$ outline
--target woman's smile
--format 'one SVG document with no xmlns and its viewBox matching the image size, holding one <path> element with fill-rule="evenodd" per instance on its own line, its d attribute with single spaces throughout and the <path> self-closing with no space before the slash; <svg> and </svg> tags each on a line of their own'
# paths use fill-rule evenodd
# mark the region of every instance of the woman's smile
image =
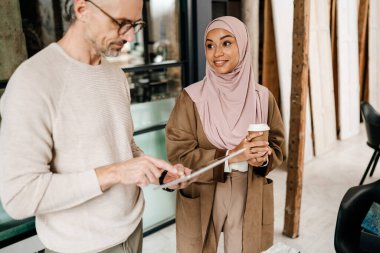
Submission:
<svg viewBox="0 0 380 253">
<path fill-rule="evenodd" d="M 216 60 L 215 59 L 214 64 L 216 67 L 220 67 L 225 66 L 223 65 L 229 61 L 227 60 Z"/>
</svg>

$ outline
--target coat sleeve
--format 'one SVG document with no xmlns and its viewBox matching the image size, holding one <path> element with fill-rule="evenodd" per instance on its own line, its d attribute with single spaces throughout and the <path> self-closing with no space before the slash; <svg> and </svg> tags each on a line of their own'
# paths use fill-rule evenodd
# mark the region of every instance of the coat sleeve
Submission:
<svg viewBox="0 0 380 253">
<path fill-rule="evenodd" d="M 269 139 L 269 145 L 272 149 L 272 154 L 269 158 L 269 162 L 267 167 L 261 168 L 256 169 L 256 173 L 264 176 L 268 174 L 272 170 L 277 167 L 280 166 L 283 161 L 285 154 L 285 143 L 284 130 L 284 126 L 280 112 L 278 106 L 274 97 L 271 92 L 269 93 L 268 114 L 268 125 L 270 126 Z"/>
<path fill-rule="evenodd" d="M 210 163 L 216 159 L 225 155 L 226 151 L 210 147 L 211 148 L 200 147 L 197 133 L 202 126 L 198 126 L 196 116 L 197 111 L 194 103 L 186 92 L 184 90 L 177 99 L 176 103 L 168 121 L 166 128 L 166 141 L 167 155 L 169 160 L 172 164 L 181 163 L 185 166 L 193 170 L 196 170 Z M 223 164 L 204 173 L 199 177 L 197 181 L 207 183 L 217 181 L 224 181 L 224 172 L 222 167 L 219 167 L 225 165 Z"/>
</svg>

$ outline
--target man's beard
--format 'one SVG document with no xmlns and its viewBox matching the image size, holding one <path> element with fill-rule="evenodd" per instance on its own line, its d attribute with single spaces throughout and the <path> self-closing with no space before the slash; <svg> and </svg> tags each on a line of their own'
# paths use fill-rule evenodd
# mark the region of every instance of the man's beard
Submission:
<svg viewBox="0 0 380 253">
<path fill-rule="evenodd" d="M 124 42 L 120 43 L 111 43 L 103 53 L 104 56 L 109 57 L 117 57 L 119 55 L 124 44 Z M 121 44 L 121 48 L 119 49 L 114 49 L 113 46 L 114 44 L 119 45 Z"/>
<path fill-rule="evenodd" d="M 104 51 L 103 54 L 104 56 L 109 57 L 115 57 L 119 56 L 119 55 L 121 51 L 122 50 L 117 50 L 110 48 L 106 48 L 108 49 Z"/>
</svg>

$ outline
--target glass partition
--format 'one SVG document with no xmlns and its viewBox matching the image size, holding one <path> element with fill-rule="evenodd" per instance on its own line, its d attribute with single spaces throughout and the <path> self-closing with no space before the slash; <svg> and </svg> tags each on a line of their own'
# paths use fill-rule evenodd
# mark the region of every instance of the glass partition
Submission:
<svg viewBox="0 0 380 253">
<path fill-rule="evenodd" d="M 144 152 L 146 154 L 165 160 L 167 160 L 165 141 L 165 130 L 163 129 L 169 117 L 171 111 L 175 103 L 175 99 L 173 98 L 143 103 L 136 103 L 131 106 L 131 110 L 134 123 L 135 133 L 135 142 Z M 176 193 L 174 192 L 170 193 L 162 190 L 155 190 L 153 185 L 148 186 L 143 188 L 144 196 L 146 202 L 143 220 L 143 227 L 144 233 L 148 233 L 158 227 L 174 219 L 175 217 L 175 203 Z M 161 126 L 156 128 L 149 130 L 150 126 Z"/>
<path fill-rule="evenodd" d="M 177 97 L 182 88 L 182 71 L 181 67 L 171 67 L 167 68 L 163 68 L 132 72 L 127 72 L 126 74 L 130 87 L 132 103 L 137 103 L 153 101 L 170 98 Z"/>
<path fill-rule="evenodd" d="M 186 43 L 181 43 L 181 34 L 186 34 L 185 17 L 180 17 L 180 9 L 185 8 L 184 1 L 176 0 L 145 0 L 143 10 L 143 19 L 146 23 L 146 27 L 137 34 L 133 42 L 125 44 L 119 56 L 106 58 L 111 62 L 124 70 L 130 85 L 132 103 L 141 103 L 177 97 L 183 86 L 188 83 L 186 66 L 188 64 L 181 53 L 185 50 Z"/>
</svg>

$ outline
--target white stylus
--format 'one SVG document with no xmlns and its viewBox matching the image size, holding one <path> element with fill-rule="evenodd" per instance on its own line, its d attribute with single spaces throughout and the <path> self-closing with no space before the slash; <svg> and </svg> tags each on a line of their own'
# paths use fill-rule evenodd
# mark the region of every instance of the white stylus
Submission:
<svg viewBox="0 0 380 253">
<path fill-rule="evenodd" d="M 183 182 L 187 181 L 211 169 L 223 163 L 227 160 L 242 153 L 247 149 L 245 148 L 243 148 L 233 153 L 228 155 L 221 159 L 220 158 L 216 161 L 210 164 L 205 167 L 198 170 L 191 174 L 180 178 L 169 182 L 165 184 L 160 185 L 155 187 L 154 189 L 160 189 L 176 185 Z"/>
</svg>

